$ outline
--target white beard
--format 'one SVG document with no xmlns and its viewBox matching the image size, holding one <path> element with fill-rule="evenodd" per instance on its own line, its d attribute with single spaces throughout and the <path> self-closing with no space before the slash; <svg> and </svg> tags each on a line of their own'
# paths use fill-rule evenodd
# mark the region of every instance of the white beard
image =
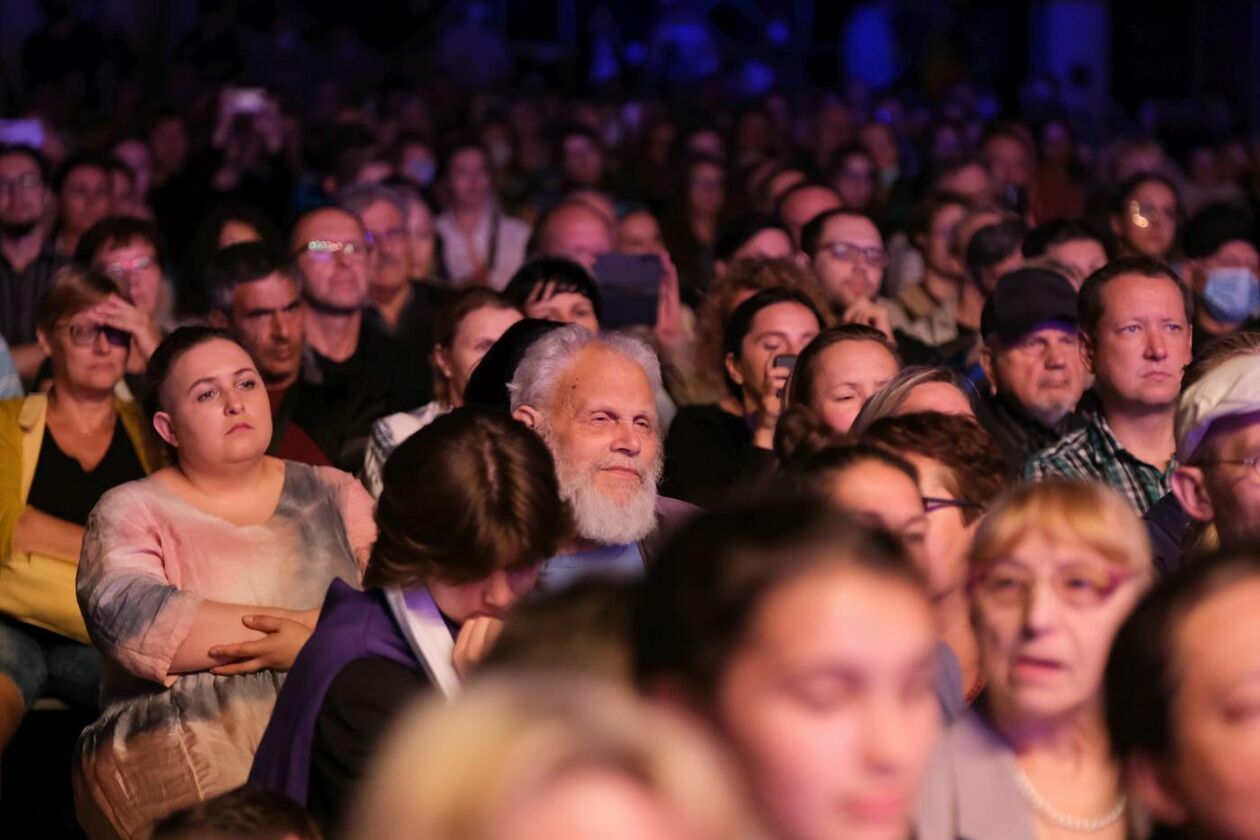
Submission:
<svg viewBox="0 0 1260 840">
<path fill-rule="evenodd" d="M 569 504 L 577 536 L 603 545 L 621 545 L 637 542 L 650 534 L 656 526 L 657 485 L 663 472 L 663 452 L 659 447 L 655 460 L 642 478 L 640 487 L 629 500 L 617 501 L 604 493 L 595 485 L 595 477 L 600 469 L 610 466 L 625 466 L 641 469 L 638 464 L 633 464 L 626 459 L 610 455 L 588 468 L 571 463 L 559 450 L 547 426 L 539 426 L 537 430 L 552 452 L 556 462 L 558 480 L 561 497 Z"/>
</svg>

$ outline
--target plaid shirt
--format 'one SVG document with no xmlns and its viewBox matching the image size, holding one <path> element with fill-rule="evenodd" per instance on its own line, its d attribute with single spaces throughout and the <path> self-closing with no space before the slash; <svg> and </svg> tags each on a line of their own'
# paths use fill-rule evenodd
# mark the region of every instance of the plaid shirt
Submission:
<svg viewBox="0 0 1260 840">
<path fill-rule="evenodd" d="M 0 333 L 11 346 L 25 345 L 36 341 L 36 314 L 40 300 L 57 270 L 68 262 L 55 252 L 50 238 L 31 264 L 20 272 L 16 271 L 4 256 L 0 253 Z"/>
<path fill-rule="evenodd" d="M 1169 492 L 1169 480 L 1176 465 L 1176 457 L 1172 458 L 1165 471 L 1142 461 L 1124 449 L 1100 413 L 1092 418 L 1085 427 L 1068 435 L 1054 445 L 1032 456 L 1023 469 L 1023 479 L 1033 481 L 1048 477 L 1059 477 L 1097 480 L 1107 484 L 1122 494 L 1139 513 L 1143 513 Z"/>
</svg>

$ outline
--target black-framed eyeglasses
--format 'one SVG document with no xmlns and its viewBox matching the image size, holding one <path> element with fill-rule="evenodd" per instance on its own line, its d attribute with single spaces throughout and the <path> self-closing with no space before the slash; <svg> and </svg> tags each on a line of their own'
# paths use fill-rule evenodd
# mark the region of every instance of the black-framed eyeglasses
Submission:
<svg viewBox="0 0 1260 840">
<path fill-rule="evenodd" d="M 859 257 L 865 260 L 868 265 L 875 268 L 885 268 L 889 263 L 889 256 L 882 248 L 872 247 L 863 247 L 850 243 L 837 241 L 822 244 L 819 249 L 829 252 L 833 258 L 842 261 L 856 261 Z"/>
<path fill-rule="evenodd" d="M 131 341 L 131 334 L 127 331 L 100 324 L 73 323 L 66 326 L 73 345 L 80 346 L 89 346 L 94 344 L 99 336 L 104 335 L 108 343 L 115 346 L 124 347 L 129 345 Z"/>
<path fill-rule="evenodd" d="M 984 506 L 982 503 L 966 500 L 948 498 L 928 497 L 923 497 L 922 500 L 925 508 L 925 512 L 929 513 L 948 508 L 984 510 Z"/>
</svg>

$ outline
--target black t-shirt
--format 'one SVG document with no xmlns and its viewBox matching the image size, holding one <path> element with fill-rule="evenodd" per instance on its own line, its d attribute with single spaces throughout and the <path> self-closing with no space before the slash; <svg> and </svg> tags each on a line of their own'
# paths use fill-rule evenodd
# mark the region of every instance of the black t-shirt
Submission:
<svg viewBox="0 0 1260 840">
<path fill-rule="evenodd" d="M 327 692 L 317 718 L 312 744 L 307 808 L 329 837 L 336 836 L 346 809 L 369 763 L 381 747 L 383 734 L 410 702 L 428 690 L 430 685 L 425 674 L 382 657 L 369 657 L 352 661 L 337 674 Z"/>
<path fill-rule="evenodd" d="M 665 476 L 661 488 L 662 495 L 705 507 L 721 503 L 728 495 L 740 488 L 747 490 L 773 472 L 776 463 L 773 453 L 753 446 L 751 430 L 746 419 L 734 416 L 717 405 L 695 405 L 681 408 L 671 425 L 665 443 Z"/>
<path fill-rule="evenodd" d="M 110 445 L 101 461 L 91 471 L 85 471 L 79 463 L 60 449 L 49 428 L 45 427 L 40 452 L 27 501 L 28 505 L 50 515 L 81 526 L 85 525 L 90 512 L 105 492 L 123 483 L 145 477 L 143 468 L 120 418 L 116 421 Z"/>
</svg>

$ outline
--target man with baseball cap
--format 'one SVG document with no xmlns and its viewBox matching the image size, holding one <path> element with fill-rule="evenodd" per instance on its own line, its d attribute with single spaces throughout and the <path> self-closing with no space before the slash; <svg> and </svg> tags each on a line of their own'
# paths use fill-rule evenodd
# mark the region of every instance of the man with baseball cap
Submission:
<svg viewBox="0 0 1260 840">
<path fill-rule="evenodd" d="M 980 359 L 990 389 L 989 408 L 986 426 L 1001 448 L 1010 469 L 1016 472 L 1031 456 L 1084 425 L 1074 410 L 1086 387 L 1078 333 L 1076 291 L 1069 279 L 1047 268 L 1026 267 L 1001 275 L 981 314 L 981 335 L 984 342 Z"/>
<path fill-rule="evenodd" d="M 1196 522 L 1214 525 L 1222 547 L 1260 539 L 1260 357 L 1254 349 L 1222 362 L 1185 390 L 1179 401 L 1175 421 L 1179 465 L 1172 476 L 1172 491 L 1185 512 Z"/>
<path fill-rule="evenodd" d="M 1100 408 L 1082 428 L 1030 458 L 1023 471 L 1024 479 L 1037 480 L 1050 476 L 1098 480 L 1119 491 L 1140 514 L 1167 494 L 1172 472 L 1176 465 L 1174 423 L 1183 371 L 1191 359 L 1191 326 L 1194 316 L 1193 297 L 1178 275 L 1163 262 L 1146 257 L 1128 257 L 1114 260 L 1087 278 L 1078 294 L 1077 317 L 1081 335 L 1081 356 L 1087 370 L 1095 375 L 1094 387 Z"/>
</svg>

